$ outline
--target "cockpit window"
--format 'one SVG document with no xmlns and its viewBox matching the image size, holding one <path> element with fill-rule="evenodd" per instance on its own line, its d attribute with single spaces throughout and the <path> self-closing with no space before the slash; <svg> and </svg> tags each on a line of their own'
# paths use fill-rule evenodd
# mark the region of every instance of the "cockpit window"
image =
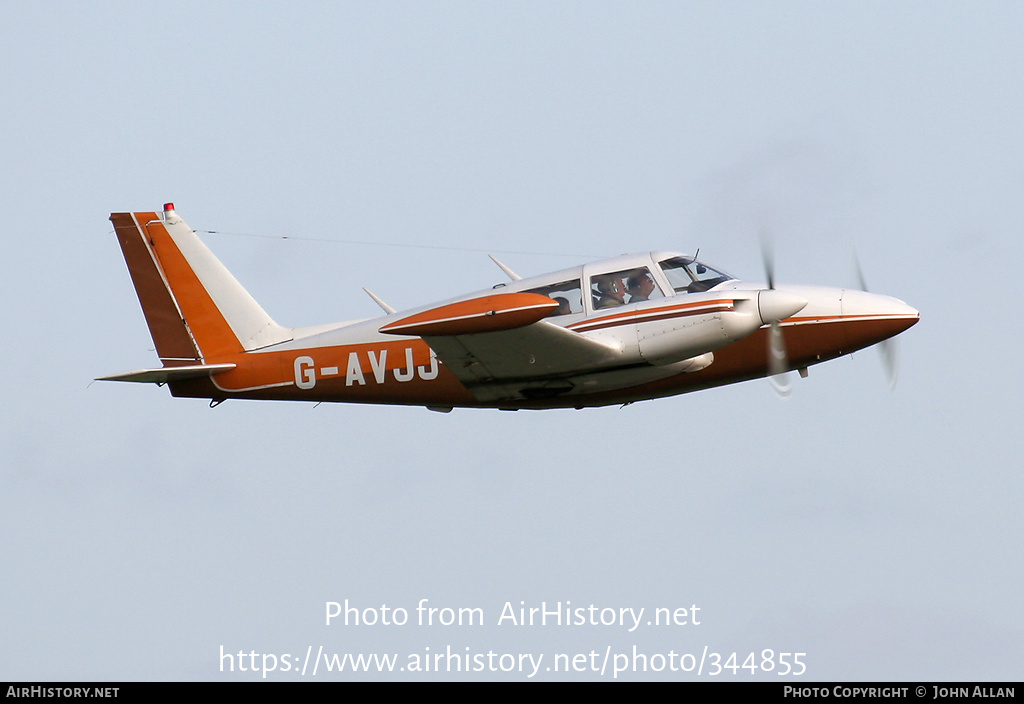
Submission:
<svg viewBox="0 0 1024 704">
<path fill-rule="evenodd" d="M 648 267 L 641 267 L 625 272 L 623 282 L 629 295 L 628 303 L 634 303 L 664 297 L 664 295 Z"/>
<path fill-rule="evenodd" d="M 596 310 L 639 302 L 664 296 L 647 267 L 638 267 L 630 269 L 592 276 L 590 280 L 594 309 Z"/>
<path fill-rule="evenodd" d="M 675 292 L 680 293 L 693 293 L 706 291 L 719 284 L 734 278 L 699 261 L 688 257 L 677 256 L 664 260 L 659 263 Z"/>
<path fill-rule="evenodd" d="M 547 286 L 531 289 L 525 292 L 539 294 L 549 297 L 559 303 L 559 307 L 550 316 L 558 316 L 584 312 L 583 311 L 580 279 L 576 279 Z"/>
</svg>

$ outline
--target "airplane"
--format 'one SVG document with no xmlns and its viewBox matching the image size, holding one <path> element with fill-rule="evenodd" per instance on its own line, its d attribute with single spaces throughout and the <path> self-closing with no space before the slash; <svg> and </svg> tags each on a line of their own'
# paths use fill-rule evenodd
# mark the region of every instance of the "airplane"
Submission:
<svg viewBox="0 0 1024 704">
<path fill-rule="evenodd" d="M 101 380 L 166 384 L 173 396 L 209 399 L 211 408 L 230 398 L 412 405 L 449 413 L 453 408 L 544 409 L 623 405 L 764 377 L 780 379 L 791 369 L 806 377 L 808 367 L 890 339 L 918 322 L 919 312 L 902 301 L 856 289 L 801 286 L 776 287 L 766 253 L 767 284 L 744 282 L 696 258 L 673 252 L 652 252 L 619 256 L 525 279 L 492 257 L 511 280 L 488 289 L 399 313 L 367 290 L 386 314 L 381 318 L 300 328 L 276 324 L 167 202 L 161 212 L 124 212 L 110 216 L 162 366 L 105 377 Z"/>
</svg>

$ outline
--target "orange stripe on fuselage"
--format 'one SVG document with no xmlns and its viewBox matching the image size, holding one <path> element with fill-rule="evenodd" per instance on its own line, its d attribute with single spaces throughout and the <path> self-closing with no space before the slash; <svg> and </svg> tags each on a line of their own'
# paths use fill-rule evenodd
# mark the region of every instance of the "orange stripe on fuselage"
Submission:
<svg viewBox="0 0 1024 704">
<path fill-rule="evenodd" d="M 430 365 L 430 348 L 420 339 L 272 352 L 250 352 L 225 361 L 239 362 L 240 368 L 215 376 L 219 389 L 208 379 L 171 382 L 170 387 L 175 396 L 323 401 L 466 407 L 477 406 L 527 408 L 582 407 L 624 403 L 728 384 L 765 376 L 768 370 L 767 325 L 739 341 L 715 351 L 714 362 L 703 370 L 682 374 L 627 389 L 532 400 L 481 402 L 441 363 L 436 379 L 424 380 L 417 374 L 407 382 L 397 382 L 394 372 L 405 364 L 404 348 L 412 348 L 415 367 Z M 897 317 L 875 320 L 848 320 L 829 316 L 827 320 L 802 318 L 803 325 L 783 326 L 789 362 L 793 368 L 816 364 L 889 338 L 916 323 L 917 318 Z M 312 389 L 299 389 L 295 384 L 295 359 L 310 356 L 319 379 Z M 383 383 L 377 383 L 369 360 L 370 351 L 378 361 L 383 348 L 388 350 Z M 347 384 L 347 364 L 351 353 L 356 353 L 364 383 Z M 319 377 L 323 367 L 338 367 L 335 375 Z"/>
<path fill-rule="evenodd" d="M 226 359 L 239 365 L 234 369 L 202 382 L 185 381 L 171 385 L 175 395 L 223 398 L 244 398 L 401 404 L 412 405 L 479 405 L 472 394 L 439 360 L 433 360 L 429 346 L 419 338 L 316 348 L 243 353 Z M 303 389 L 298 382 L 309 387 Z"/>
<path fill-rule="evenodd" d="M 152 213 L 135 213 L 134 215 L 147 236 L 174 297 L 205 361 L 224 361 L 227 356 L 241 353 L 243 348 L 224 317 L 161 221 Z"/>
<path fill-rule="evenodd" d="M 640 323 L 673 318 L 732 310 L 735 303 L 733 299 L 718 299 L 714 300 L 672 305 L 629 311 L 583 320 L 572 324 L 567 327 L 578 332 L 582 332 L 613 327 L 635 323 Z"/>
</svg>

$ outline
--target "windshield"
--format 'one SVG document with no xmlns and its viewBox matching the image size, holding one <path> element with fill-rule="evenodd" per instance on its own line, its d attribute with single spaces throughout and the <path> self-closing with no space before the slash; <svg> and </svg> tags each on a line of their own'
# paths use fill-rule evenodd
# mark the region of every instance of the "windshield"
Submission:
<svg viewBox="0 0 1024 704">
<path fill-rule="evenodd" d="M 719 284 L 734 278 L 699 261 L 688 257 L 678 256 L 663 260 L 659 263 L 675 292 L 680 293 L 693 293 L 706 291 Z"/>
</svg>

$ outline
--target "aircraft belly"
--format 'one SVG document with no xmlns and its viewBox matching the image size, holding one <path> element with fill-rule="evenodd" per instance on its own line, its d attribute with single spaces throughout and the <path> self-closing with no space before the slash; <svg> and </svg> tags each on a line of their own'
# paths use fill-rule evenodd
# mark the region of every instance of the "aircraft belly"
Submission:
<svg viewBox="0 0 1024 704">
<path fill-rule="evenodd" d="M 604 391 L 620 390 L 656 381 L 676 375 L 680 373 L 678 369 L 641 364 L 627 368 L 611 370 L 595 373 L 575 376 L 568 379 L 573 385 L 573 390 L 566 396 L 579 396 Z"/>
</svg>

